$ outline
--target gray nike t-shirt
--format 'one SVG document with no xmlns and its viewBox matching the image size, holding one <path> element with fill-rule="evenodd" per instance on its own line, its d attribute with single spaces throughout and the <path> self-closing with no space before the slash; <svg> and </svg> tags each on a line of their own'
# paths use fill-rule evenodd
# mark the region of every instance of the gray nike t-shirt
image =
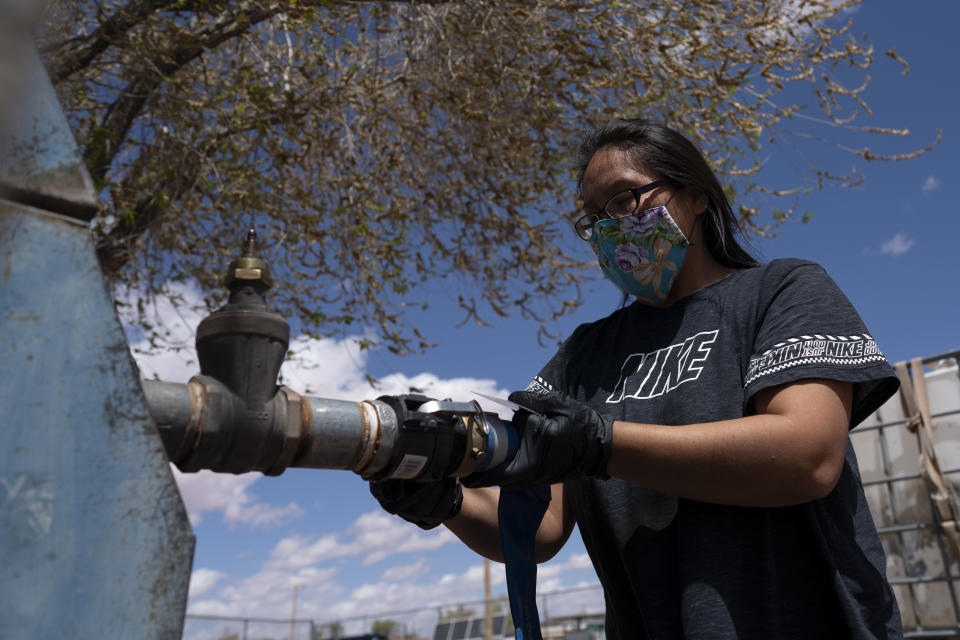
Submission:
<svg viewBox="0 0 960 640">
<path fill-rule="evenodd" d="M 825 498 L 787 508 L 750 508 L 710 504 L 673 497 L 618 479 L 582 479 L 565 484 L 581 533 L 605 591 L 608 638 L 635 639 L 709 638 L 724 639 L 901 638 L 899 611 L 885 576 L 885 557 L 865 500 L 853 449 L 848 440 L 844 469 L 836 488 Z M 743 270 L 662 310 L 634 303 L 599 321 L 579 327 L 527 389 L 560 391 L 619 421 L 678 426 L 737 418 L 754 413 L 752 398 L 759 389 L 807 378 L 828 378 L 854 383 L 853 427 L 891 396 L 899 383 L 851 304 L 820 266 L 799 260 L 776 260 L 767 265 Z"/>
</svg>

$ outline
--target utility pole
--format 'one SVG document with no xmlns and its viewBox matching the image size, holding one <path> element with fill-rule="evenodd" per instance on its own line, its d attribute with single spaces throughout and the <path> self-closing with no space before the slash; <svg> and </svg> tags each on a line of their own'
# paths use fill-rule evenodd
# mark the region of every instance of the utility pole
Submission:
<svg viewBox="0 0 960 640">
<path fill-rule="evenodd" d="M 484 594 L 485 598 L 484 611 L 484 640 L 492 640 L 493 636 L 492 621 L 491 583 L 490 568 L 490 560 L 484 557 Z"/>
<path fill-rule="evenodd" d="M 295 583 L 293 587 L 292 608 L 291 612 L 290 627 L 290 640 L 295 640 L 295 626 L 296 614 L 297 596 L 297 592 L 299 587 L 299 583 Z"/>
</svg>

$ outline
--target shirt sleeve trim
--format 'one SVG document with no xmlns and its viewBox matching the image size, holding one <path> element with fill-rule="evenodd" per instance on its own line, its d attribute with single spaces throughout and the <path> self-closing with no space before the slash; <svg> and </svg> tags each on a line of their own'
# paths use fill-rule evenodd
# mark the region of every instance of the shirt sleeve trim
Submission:
<svg viewBox="0 0 960 640">
<path fill-rule="evenodd" d="M 751 358 L 744 381 L 744 388 L 748 387 L 757 380 L 765 376 L 800 366 L 826 364 L 847 367 L 856 367 L 877 362 L 886 363 L 886 359 L 871 336 L 865 333 L 860 335 L 842 336 L 811 334 L 798 336 L 777 344 L 756 357 Z"/>
</svg>

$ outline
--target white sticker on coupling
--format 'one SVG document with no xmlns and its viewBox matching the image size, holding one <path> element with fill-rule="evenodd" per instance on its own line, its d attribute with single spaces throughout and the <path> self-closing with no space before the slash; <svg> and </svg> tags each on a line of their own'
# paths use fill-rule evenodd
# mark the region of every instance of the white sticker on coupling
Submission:
<svg viewBox="0 0 960 640">
<path fill-rule="evenodd" d="M 428 460 L 426 456 L 406 454 L 401 461 L 393 473 L 388 477 L 391 479 L 411 479 L 417 477 L 421 472 Z"/>
</svg>

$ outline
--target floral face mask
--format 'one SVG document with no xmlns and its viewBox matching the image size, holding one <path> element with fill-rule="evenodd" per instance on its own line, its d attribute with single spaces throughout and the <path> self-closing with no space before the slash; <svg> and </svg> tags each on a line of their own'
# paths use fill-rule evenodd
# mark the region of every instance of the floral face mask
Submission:
<svg viewBox="0 0 960 640">
<path fill-rule="evenodd" d="M 603 272 L 619 289 L 645 303 L 656 305 L 662 304 L 668 296 L 676 276 L 682 265 L 689 242 L 683 234 L 665 206 L 658 206 L 618 218 L 598 220 L 594 225 L 590 240 Z"/>
</svg>

